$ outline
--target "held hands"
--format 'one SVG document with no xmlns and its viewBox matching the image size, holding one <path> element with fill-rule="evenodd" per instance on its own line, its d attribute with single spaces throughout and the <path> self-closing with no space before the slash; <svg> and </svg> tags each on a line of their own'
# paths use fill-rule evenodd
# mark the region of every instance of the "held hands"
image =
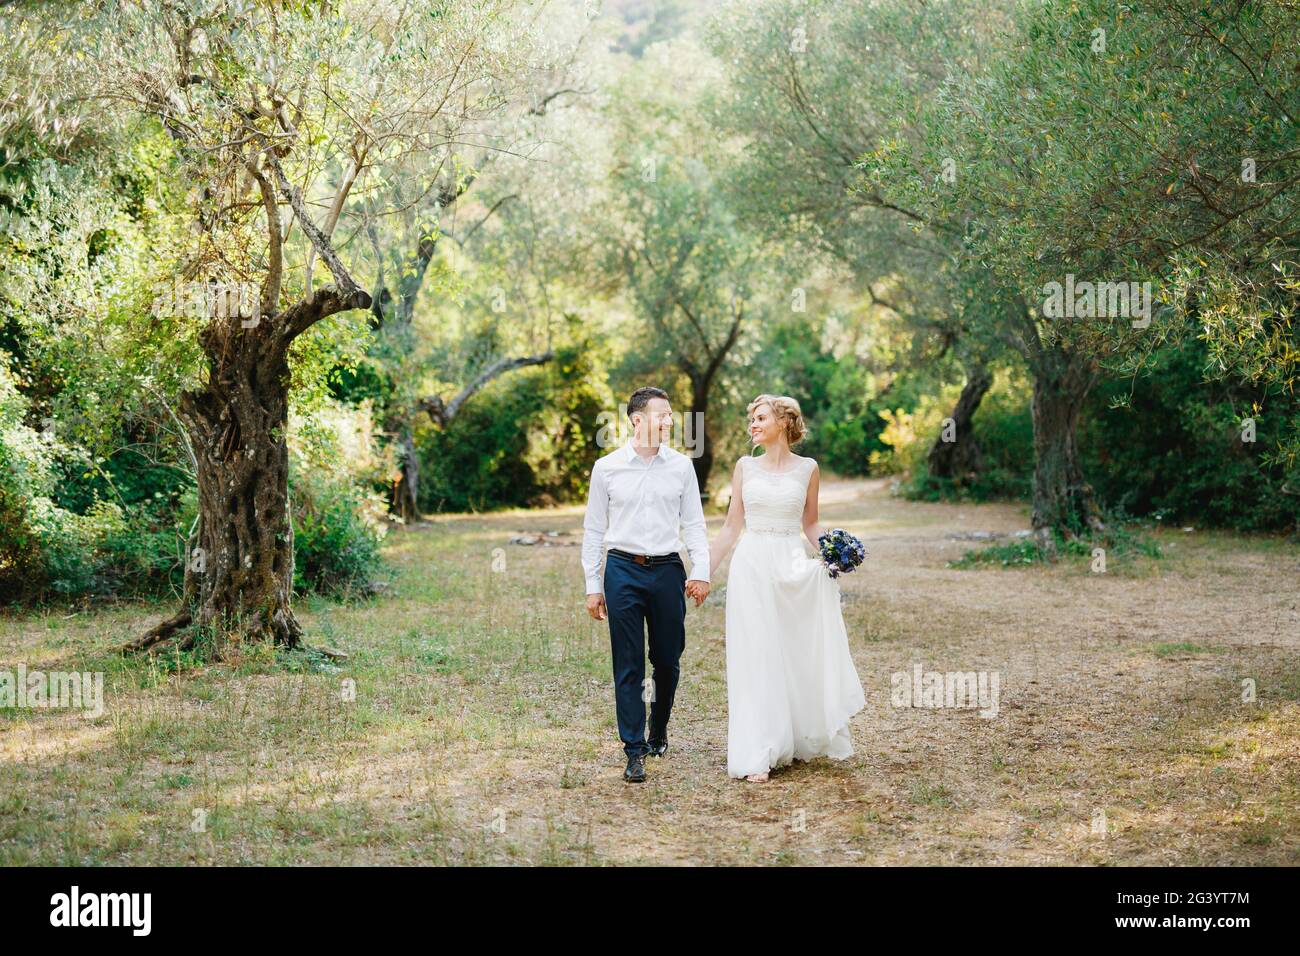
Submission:
<svg viewBox="0 0 1300 956">
<path fill-rule="evenodd" d="M 607 609 L 603 594 L 588 594 L 586 600 L 586 607 L 589 614 L 595 620 L 605 620 L 607 616 Z M 696 580 L 687 581 L 685 593 L 695 601 L 695 606 L 700 606 L 708 596 L 711 587 L 708 583 Z"/>
</svg>

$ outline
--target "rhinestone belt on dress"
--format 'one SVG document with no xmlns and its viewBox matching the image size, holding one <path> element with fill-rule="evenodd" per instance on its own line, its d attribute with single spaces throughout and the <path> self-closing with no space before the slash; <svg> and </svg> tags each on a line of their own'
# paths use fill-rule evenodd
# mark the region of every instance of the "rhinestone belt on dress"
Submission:
<svg viewBox="0 0 1300 956">
<path fill-rule="evenodd" d="M 779 526 L 758 526 L 746 525 L 744 531 L 761 534 L 778 535 L 798 535 L 800 531 L 799 527 Z"/>
</svg>

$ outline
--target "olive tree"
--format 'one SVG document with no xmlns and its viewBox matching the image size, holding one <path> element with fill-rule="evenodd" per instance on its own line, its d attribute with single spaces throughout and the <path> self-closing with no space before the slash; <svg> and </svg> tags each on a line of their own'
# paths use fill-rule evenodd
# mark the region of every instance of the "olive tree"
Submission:
<svg viewBox="0 0 1300 956">
<path fill-rule="evenodd" d="M 138 0 L 35 8 L 22 15 L 60 19 L 65 54 L 57 82 L 66 84 L 66 102 L 96 105 L 99 122 L 158 125 L 170 135 L 176 177 L 192 186 L 184 205 L 190 233 L 179 248 L 163 251 L 175 271 L 163 279 L 151 315 L 136 320 L 137 334 L 175 343 L 170 359 L 191 370 L 176 398 L 176 414 L 185 429 L 197 477 L 200 516 L 190 555 L 182 609 L 129 646 L 139 650 L 179 634 L 186 645 L 208 633 L 219 656 L 232 642 L 266 640 L 294 648 L 303 632 L 292 611 L 293 535 L 287 504 L 289 394 L 312 359 L 365 332 L 353 319 L 329 331 L 330 317 L 364 316 L 373 299 L 354 274 L 365 262 L 363 198 L 419 155 L 436 155 L 481 113 L 500 108 L 494 88 L 528 50 L 528 25 L 511 16 L 513 2 L 290 2 L 286 0 Z"/>
</svg>

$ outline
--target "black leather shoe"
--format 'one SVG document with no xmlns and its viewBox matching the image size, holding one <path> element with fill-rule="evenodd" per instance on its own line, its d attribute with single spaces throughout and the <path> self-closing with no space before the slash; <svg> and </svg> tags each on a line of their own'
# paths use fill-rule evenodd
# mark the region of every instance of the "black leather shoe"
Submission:
<svg viewBox="0 0 1300 956">
<path fill-rule="evenodd" d="M 668 752 L 668 732 L 666 729 L 661 733 L 655 730 L 654 724 L 650 724 L 650 739 L 645 742 L 650 745 L 650 757 L 661 757 Z"/>
<path fill-rule="evenodd" d="M 644 758 L 640 755 L 628 757 L 627 766 L 624 773 L 624 778 L 626 782 L 633 783 L 638 783 L 646 781 L 646 774 L 644 764 Z"/>
</svg>

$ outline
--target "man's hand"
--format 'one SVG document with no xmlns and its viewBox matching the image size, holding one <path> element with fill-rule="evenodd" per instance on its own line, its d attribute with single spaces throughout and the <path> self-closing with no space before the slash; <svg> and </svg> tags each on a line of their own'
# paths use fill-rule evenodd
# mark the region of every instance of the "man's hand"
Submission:
<svg viewBox="0 0 1300 956">
<path fill-rule="evenodd" d="M 686 585 L 686 593 L 689 597 L 693 598 L 697 607 L 701 605 L 708 595 L 710 590 L 710 585 L 706 582 L 695 580 L 689 580 Z"/>
<path fill-rule="evenodd" d="M 591 617 L 596 620 L 605 620 L 607 616 L 607 612 L 604 595 L 596 593 L 587 595 L 586 602 L 587 609 Z"/>
</svg>

